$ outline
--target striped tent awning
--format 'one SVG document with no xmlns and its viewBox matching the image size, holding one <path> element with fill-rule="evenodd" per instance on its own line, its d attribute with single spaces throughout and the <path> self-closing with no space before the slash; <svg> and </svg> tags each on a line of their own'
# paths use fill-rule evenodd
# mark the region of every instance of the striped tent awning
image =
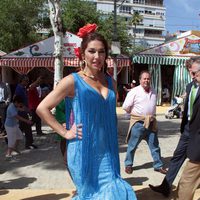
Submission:
<svg viewBox="0 0 200 200">
<path fill-rule="evenodd" d="M 6 57 L 8 58 L 1 58 L 0 61 L 0 67 L 10 67 L 14 69 L 17 72 L 21 74 L 28 74 L 33 68 L 38 67 L 44 67 L 50 70 L 50 71 L 54 71 L 54 62 L 55 58 L 53 57 L 41 57 L 17 58 L 9 57 L 11 58 Z M 109 58 L 107 61 L 108 67 L 113 67 L 115 60 L 118 68 L 119 66 L 120 68 L 125 67 L 129 67 L 131 63 L 129 58 L 117 58 L 114 60 L 113 58 Z M 65 57 L 64 60 L 64 66 L 79 67 L 79 59 L 76 57 L 69 58 Z"/>
<path fill-rule="evenodd" d="M 185 57 L 181 56 L 167 56 L 163 55 L 165 56 L 157 55 L 146 55 L 142 54 L 144 55 L 137 55 L 133 56 L 132 62 L 134 63 L 145 64 L 152 64 L 169 65 L 185 65 L 185 61 L 189 59 L 190 58 L 189 56 Z"/>
</svg>

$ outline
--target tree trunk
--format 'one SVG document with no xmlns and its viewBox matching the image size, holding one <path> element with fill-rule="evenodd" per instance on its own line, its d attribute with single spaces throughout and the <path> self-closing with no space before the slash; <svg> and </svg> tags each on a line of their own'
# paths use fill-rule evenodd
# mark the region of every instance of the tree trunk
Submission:
<svg viewBox="0 0 200 200">
<path fill-rule="evenodd" d="M 134 48 L 135 50 L 136 42 L 136 40 L 135 42 L 136 38 L 136 25 L 134 25 Z"/>
<path fill-rule="evenodd" d="M 54 44 L 54 55 L 55 59 L 54 66 L 54 87 L 56 86 L 59 81 L 63 78 L 63 35 L 61 17 L 61 4 L 60 6 L 61 0 L 48 0 L 50 12 L 50 19 L 52 27 L 54 34 L 55 39 Z"/>
</svg>

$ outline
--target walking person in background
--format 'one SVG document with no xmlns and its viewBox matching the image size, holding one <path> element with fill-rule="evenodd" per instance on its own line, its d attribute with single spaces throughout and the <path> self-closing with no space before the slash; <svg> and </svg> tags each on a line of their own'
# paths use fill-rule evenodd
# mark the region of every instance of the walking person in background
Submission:
<svg viewBox="0 0 200 200">
<path fill-rule="evenodd" d="M 136 81 L 134 80 L 133 79 L 130 85 L 130 88 L 127 88 L 125 85 L 123 88 L 126 92 L 126 93 L 130 91 L 130 90 L 136 86 Z"/>
<path fill-rule="evenodd" d="M 189 161 L 187 161 L 186 165 L 182 173 L 180 181 L 178 185 L 176 200 L 192 200 L 194 196 L 195 191 L 200 185 L 200 122 L 200 69 L 200 58 L 197 59 L 194 59 L 191 68 L 191 73 L 194 77 L 194 83 L 191 88 L 190 93 L 190 97 L 188 105 L 190 114 L 189 117 L 189 140 L 187 148 L 187 156 L 189 159 Z"/>
<path fill-rule="evenodd" d="M 104 37 L 95 31 L 97 28 L 96 24 L 89 24 L 79 30 L 78 36 L 83 38 L 81 45 L 79 56 L 82 61 L 82 69 L 79 73 L 74 73 L 62 79 L 56 87 L 40 104 L 37 109 L 38 114 L 59 134 L 68 140 L 68 144 L 67 157 L 69 170 L 77 190 L 76 194 L 72 200 L 98 199 L 121 200 L 136 200 L 135 194 L 131 186 L 122 179 L 120 175 L 119 153 L 118 149 L 117 130 L 116 101 L 116 85 L 114 81 L 110 76 L 106 74 L 106 60 L 108 56 L 108 45 Z M 69 130 L 69 119 L 66 124 L 67 130 L 54 118 L 50 111 L 54 107 L 64 98 L 69 99 L 74 115 L 74 125 Z M 72 110 L 66 109 L 66 117 L 68 119 Z M 78 48 L 75 52 L 79 52 Z"/>
<path fill-rule="evenodd" d="M 0 129 L 1 133 L 3 133 L 5 129 L 4 126 L 5 121 L 6 117 L 6 111 L 8 106 L 11 101 L 11 91 L 9 86 L 8 83 L 5 83 L 0 80 L 0 111 L 1 125 Z M 5 132 L 4 134 L 6 134 Z"/>
<path fill-rule="evenodd" d="M 154 90 L 150 86 L 150 81 L 151 77 L 149 71 L 142 71 L 139 78 L 140 85 L 134 88 L 128 93 L 126 98 L 122 106 L 122 107 L 126 112 L 131 114 L 130 123 L 127 138 L 128 146 L 125 161 L 125 173 L 131 174 L 133 170 L 133 164 L 135 152 L 138 146 L 142 139 L 145 139 L 149 147 L 152 156 L 154 161 L 153 166 L 155 171 L 165 174 L 167 171 L 163 166 L 163 161 L 162 163 L 157 131 L 157 123 L 155 115 L 156 115 L 156 94 Z"/>
<path fill-rule="evenodd" d="M 66 122 L 65 107 L 65 100 L 63 100 L 56 106 L 55 115 L 56 120 L 66 128 Z M 60 149 L 63 156 L 66 156 L 66 138 L 63 137 L 58 134 L 57 135 L 57 139 L 60 143 Z M 64 158 L 65 160 L 67 159 L 65 158 Z"/>
<path fill-rule="evenodd" d="M 32 120 L 35 124 L 36 130 L 37 135 L 39 136 L 43 135 L 41 127 L 42 126 L 41 124 L 41 120 L 39 116 L 37 115 L 36 110 L 36 109 L 40 102 L 39 94 L 37 88 L 40 85 L 42 78 L 41 76 L 37 78 L 34 82 L 29 85 L 28 90 L 28 106 L 31 113 Z"/>
<path fill-rule="evenodd" d="M 163 102 L 169 102 L 170 100 L 170 93 L 168 87 L 165 85 L 164 85 L 162 93 Z"/>
<path fill-rule="evenodd" d="M 133 79 L 130 85 L 130 88 L 128 88 L 125 86 L 122 88 L 126 91 L 126 95 L 127 95 L 128 92 L 132 90 L 130 89 L 133 89 L 136 85 L 136 81 L 134 80 Z M 125 119 L 129 120 L 130 118 L 130 113 L 127 113 L 126 111 L 124 118 L 125 116 Z M 125 96 L 125 97 L 126 97 L 126 96 Z"/>
<path fill-rule="evenodd" d="M 192 79 L 192 83 L 191 81 L 186 87 L 186 94 L 184 106 L 183 115 L 181 125 L 181 135 L 177 146 L 171 159 L 169 164 L 169 168 L 167 173 L 161 184 L 162 185 L 154 186 L 150 184 L 149 187 L 154 191 L 162 194 L 167 197 L 170 195 L 171 191 L 172 185 L 182 165 L 187 157 L 187 153 L 186 155 L 188 145 L 190 128 L 190 102 L 191 97 L 190 92 L 191 94 L 191 89 L 195 83 L 195 77 L 191 70 L 192 68 L 193 63 L 197 61 L 200 61 L 200 57 L 195 57 L 197 58 L 193 58 L 189 59 L 186 63 L 186 66 L 189 72 Z"/>
<path fill-rule="evenodd" d="M 23 101 L 24 109 L 18 112 L 19 116 L 20 116 L 28 120 L 29 120 L 29 114 L 28 103 L 27 88 L 29 81 L 29 80 L 28 76 L 24 75 L 22 75 L 19 83 L 16 87 L 14 96 L 19 96 L 21 97 Z M 25 136 L 25 148 L 28 149 L 36 149 L 37 147 L 37 146 L 33 144 L 33 138 L 31 125 L 28 124 L 22 121 L 19 122 L 19 123 L 21 131 L 24 132 Z"/>
<path fill-rule="evenodd" d="M 6 119 L 5 124 L 5 128 L 7 133 L 8 143 L 8 150 L 7 148 L 6 158 L 12 158 L 12 152 L 14 151 L 18 153 L 20 153 L 18 149 L 17 148 L 19 141 L 23 139 L 23 135 L 19 127 L 18 121 L 22 121 L 27 124 L 30 125 L 32 124 L 32 121 L 29 120 L 22 117 L 18 115 L 18 110 L 22 109 L 23 107 L 23 101 L 20 96 L 15 96 L 12 103 L 8 106 Z"/>
</svg>

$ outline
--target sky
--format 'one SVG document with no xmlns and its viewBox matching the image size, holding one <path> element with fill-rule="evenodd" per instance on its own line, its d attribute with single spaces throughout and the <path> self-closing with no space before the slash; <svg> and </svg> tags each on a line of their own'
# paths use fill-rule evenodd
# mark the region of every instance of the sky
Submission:
<svg viewBox="0 0 200 200">
<path fill-rule="evenodd" d="M 190 30 L 199 30 L 200 32 L 200 0 L 164 0 L 164 4 L 166 8 L 166 31 L 169 31 L 170 33 L 174 33 L 178 31 L 179 30 L 187 31 Z"/>
</svg>

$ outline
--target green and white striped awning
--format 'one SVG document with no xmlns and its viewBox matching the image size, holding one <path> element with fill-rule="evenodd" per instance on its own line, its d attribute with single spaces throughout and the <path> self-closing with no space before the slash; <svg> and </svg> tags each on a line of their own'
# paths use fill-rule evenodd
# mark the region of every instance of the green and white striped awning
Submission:
<svg viewBox="0 0 200 200">
<path fill-rule="evenodd" d="M 146 64 L 152 64 L 169 65 L 185 65 L 185 61 L 189 59 L 190 57 L 186 56 L 188 57 L 178 56 L 169 56 L 153 55 L 146 55 L 142 54 L 144 55 L 134 55 L 133 58 L 133 63 Z"/>
</svg>

